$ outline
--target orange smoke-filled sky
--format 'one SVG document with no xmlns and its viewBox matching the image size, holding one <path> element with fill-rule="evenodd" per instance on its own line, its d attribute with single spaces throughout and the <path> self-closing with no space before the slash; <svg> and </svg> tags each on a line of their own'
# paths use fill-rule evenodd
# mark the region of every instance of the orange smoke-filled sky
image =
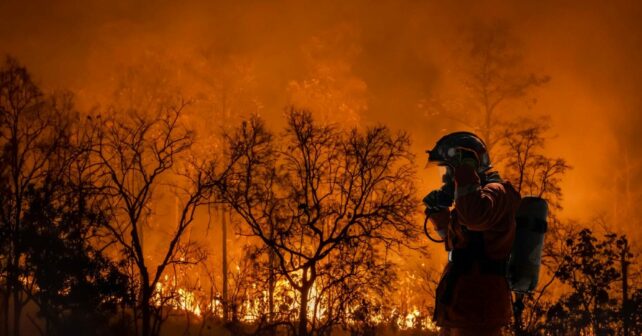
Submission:
<svg viewBox="0 0 642 336">
<path fill-rule="evenodd" d="M 366 123 L 382 123 L 411 132 L 419 165 L 424 161 L 423 151 L 444 133 L 460 127 L 426 115 L 420 103 L 449 86 L 449 77 L 454 76 L 462 32 L 480 22 L 504 22 L 519 41 L 515 46 L 524 55 L 524 68 L 533 73 L 552 76 L 549 84 L 531 91 L 537 102 L 530 113 L 551 115 L 553 137 L 547 148 L 549 156 L 565 158 L 573 168 L 563 180 L 565 216 L 587 220 L 601 213 L 610 214 L 625 196 L 630 203 L 640 200 L 642 143 L 637 138 L 642 126 L 642 1 L 523 1 L 510 3 L 497 1 L 227 1 L 5 1 L 0 2 L 0 52 L 15 56 L 31 70 L 38 82 L 47 88 L 63 88 L 75 91 L 81 108 L 106 103 L 126 68 L 143 65 L 143 70 L 207 102 L 217 101 L 210 92 L 229 92 L 238 108 L 255 109 L 276 123 L 286 104 L 307 99 L 318 110 L 341 111 L 342 117 Z M 435 170 L 420 170 L 420 177 L 426 186 L 436 186 Z M 319 86 L 324 96 L 301 99 L 299 91 Z M 629 179 L 621 180 L 625 166 L 630 168 Z M 156 75 L 157 68 L 172 74 Z"/>
</svg>

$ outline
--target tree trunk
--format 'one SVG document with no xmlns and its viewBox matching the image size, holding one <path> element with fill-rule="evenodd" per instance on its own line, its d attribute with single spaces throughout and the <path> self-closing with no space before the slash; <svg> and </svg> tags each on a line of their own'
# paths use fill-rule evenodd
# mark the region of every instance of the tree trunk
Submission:
<svg viewBox="0 0 642 336">
<path fill-rule="evenodd" d="M 229 319 L 229 308 L 228 279 L 228 272 L 227 239 L 227 210 L 222 204 L 221 208 L 222 232 L 222 275 L 223 287 L 222 291 L 223 301 L 223 311 L 224 317 L 223 319 L 226 323 Z"/>
<path fill-rule="evenodd" d="M 274 306 L 275 277 L 275 254 L 271 247 L 268 251 L 268 260 L 269 264 L 268 269 L 269 274 L 268 275 L 268 317 L 267 319 L 270 324 L 273 322 Z M 270 220 L 269 238 L 271 242 L 274 238 L 274 229 L 273 224 Z"/>
<path fill-rule="evenodd" d="M 302 288 L 301 293 L 301 298 L 299 314 L 299 327 L 298 336 L 308 336 L 307 327 L 307 306 L 309 298 L 309 293 L 311 286 L 311 282 L 309 283 L 304 279 Z M 307 272 L 303 272 L 303 277 L 305 278 Z"/>
<path fill-rule="evenodd" d="M 20 286 L 18 274 L 19 274 L 20 260 L 20 248 L 19 244 L 20 240 L 19 232 L 21 224 L 21 210 L 22 198 L 20 194 L 17 194 L 15 199 L 16 207 L 14 217 L 14 224 L 10 234 L 11 236 L 9 256 L 8 275 L 7 280 L 11 291 L 7 293 L 8 296 L 12 296 L 12 309 L 13 326 L 11 335 L 16 336 L 20 336 L 20 320 L 22 308 L 22 304 L 20 296 Z M 19 187 L 17 176 L 14 180 L 14 186 Z"/>
<path fill-rule="evenodd" d="M 7 286 L 6 291 L 3 295 L 2 310 L 3 308 L 2 315 L 3 322 L 2 331 L 2 335 L 5 336 L 9 336 L 9 324 L 10 318 L 9 320 L 10 301 L 11 289 L 12 287 L 9 280 L 7 280 Z"/>
<path fill-rule="evenodd" d="M 13 295 L 13 336 L 20 336 L 20 320 L 22 308 L 19 288 L 14 288 Z"/>
<path fill-rule="evenodd" d="M 17 270 L 19 266 L 19 257 L 18 253 L 14 250 L 14 257 L 12 275 L 12 281 L 13 309 L 13 336 L 20 336 L 20 320 L 22 309 L 22 304 L 20 294 L 20 287 L 18 284 L 19 280 Z M 16 241 L 17 243 L 17 236 Z"/>
<path fill-rule="evenodd" d="M 145 270 L 142 270 L 141 279 L 141 287 L 142 285 L 141 294 L 141 303 L 142 325 L 142 336 L 151 336 L 151 313 L 150 308 L 151 290 L 152 290 L 149 284 L 149 278 Z"/>
<path fill-rule="evenodd" d="M 270 263 L 268 286 L 268 321 L 272 323 L 272 319 L 274 312 L 274 295 L 275 285 L 274 276 L 274 272 L 272 268 L 272 264 Z M 270 255 L 270 261 L 271 263 L 272 259 L 272 255 Z"/>
<path fill-rule="evenodd" d="M 598 292 L 597 287 L 594 286 L 592 289 L 593 299 L 593 306 L 592 319 L 593 335 L 597 335 L 598 334 L 599 324 L 599 320 L 598 301 L 597 294 Z"/>
<path fill-rule="evenodd" d="M 142 336 L 149 336 L 151 335 L 150 330 L 151 332 L 150 326 L 151 328 L 151 315 L 149 305 L 149 294 L 145 294 L 145 293 L 149 292 L 147 290 L 143 290 L 144 294 L 143 293 L 143 300 L 141 308 L 142 312 Z"/>
<path fill-rule="evenodd" d="M 625 239 L 623 248 L 621 254 L 621 261 L 622 283 L 622 304 L 621 309 L 623 328 L 623 335 L 629 335 L 629 315 L 628 292 L 628 263 L 627 259 L 628 249 L 628 241 Z"/>
<path fill-rule="evenodd" d="M 272 336 L 276 334 L 275 331 L 276 331 L 273 325 L 274 305 L 274 297 L 275 283 L 273 265 L 273 254 L 270 250 L 269 261 L 270 263 L 269 268 L 268 291 L 268 313 L 267 317 L 268 329 L 268 334 Z"/>
<path fill-rule="evenodd" d="M 274 295 L 276 282 L 275 265 L 275 254 L 271 247 L 268 251 L 268 312 L 267 317 L 268 331 L 268 335 L 272 336 L 276 335 L 276 328 L 272 325 L 274 318 L 275 307 L 274 306 Z M 269 238 L 271 242 L 274 238 L 274 225 L 271 220 L 269 223 Z"/>
<path fill-rule="evenodd" d="M 332 292 L 331 292 L 327 295 L 329 296 L 328 301 L 328 313 L 327 315 L 329 319 L 333 319 L 334 315 L 334 311 L 332 301 L 333 303 L 333 299 Z M 331 336 L 333 332 L 333 324 L 331 324 L 326 334 L 327 336 Z M 319 295 L 319 299 L 317 300 L 320 300 L 321 295 Z"/>
</svg>

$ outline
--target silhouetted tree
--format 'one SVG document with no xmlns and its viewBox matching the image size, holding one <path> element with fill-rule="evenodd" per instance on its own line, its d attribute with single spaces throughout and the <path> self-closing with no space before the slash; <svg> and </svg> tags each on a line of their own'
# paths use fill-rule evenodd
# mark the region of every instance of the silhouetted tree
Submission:
<svg viewBox="0 0 642 336">
<path fill-rule="evenodd" d="M 408 136 L 402 133 L 394 135 L 384 127 L 370 128 L 362 132 L 355 129 L 348 133 L 341 132 L 331 125 L 317 125 L 308 112 L 292 110 L 288 113 L 287 127 L 277 142 L 265 128 L 263 122 L 256 118 L 244 123 L 237 131 L 228 136 L 231 170 L 219 187 L 221 196 L 246 223 L 251 234 L 259 238 L 274 253 L 280 276 L 284 277 L 297 294 L 298 314 L 297 335 L 307 335 L 318 327 L 308 318 L 315 300 L 323 300 L 317 295 L 310 296 L 313 289 L 318 292 L 321 278 L 353 273 L 348 267 L 375 269 L 385 262 L 374 253 L 364 253 L 376 250 L 379 245 L 395 246 L 415 237 L 417 233 L 413 218 L 417 203 L 413 181 L 414 174 Z M 363 252 L 363 259 L 357 260 L 350 258 L 357 251 Z M 333 269 L 340 261 L 348 262 L 347 268 Z M 335 284 L 341 286 L 347 284 L 350 279 Z"/>
<path fill-rule="evenodd" d="M 451 99 L 435 98 L 421 104 L 427 107 L 429 115 L 445 117 L 478 133 L 485 142 L 496 163 L 498 158 L 495 154 L 495 150 L 503 136 L 504 123 L 523 113 L 514 103 L 526 102 L 524 107 L 527 111 L 535 100 L 527 100 L 533 89 L 541 86 L 550 81 L 550 77 L 530 72 L 525 66 L 519 40 L 515 37 L 508 24 L 498 21 L 486 23 L 477 23 L 464 29 L 462 46 L 458 53 L 462 55 L 461 64 L 451 76 L 457 79 L 457 91 Z"/>
<path fill-rule="evenodd" d="M 642 334 L 642 288 L 638 288 L 631 291 L 631 295 L 625 307 L 624 314 L 626 314 L 628 318 L 627 322 L 628 322 L 627 330 L 630 335 L 638 335 Z"/>
<path fill-rule="evenodd" d="M 152 296 L 166 268 L 172 265 L 199 262 L 194 259 L 196 250 L 194 245 L 181 239 L 194 218 L 195 211 L 198 207 L 209 202 L 211 185 L 207 172 L 209 163 L 189 157 L 189 150 L 193 142 L 193 134 L 182 125 L 181 116 L 187 104 L 182 100 L 148 105 L 150 110 L 129 109 L 125 110 L 114 110 L 109 117 L 97 118 L 95 125 L 98 135 L 92 152 L 100 168 L 99 174 L 101 187 L 111 200 L 112 214 L 104 226 L 111 237 L 116 240 L 124 255 L 132 261 L 139 283 L 139 292 L 137 296 L 137 305 L 141 312 L 142 326 L 141 335 L 148 336 L 159 332 L 160 324 L 154 321 Z M 159 261 L 150 268 L 150 262 L 142 242 L 143 226 L 149 214 L 148 208 L 153 199 L 154 192 L 160 187 L 167 184 L 171 185 L 181 203 L 173 230 L 167 239 Z"/>
<path fill-rule="evenodd" d="M 118 266 L 103 254 L 102 247 L 111 243 L 100 236 L 99 229 L 107 219 L 107 205 L 105 197 L 94 183 L 96 168 L 91 161 L 90 156 L 95 134 L 88 126 L 88 120 L 81 120 L 78 114 L 72 111 L 73 100 L 69 94 L 55 95 L 56 106 L 64 106 L 66 125 L 65 131 L 57 147 L 49 158 L 42 182 L 29 188 L 27 192 L 28 206 L 25 210 L 23 240 L 25 255 L 25 267 L 23 277 L 32 280 L 34 286 L 25 289 L 26 293 L 39 308 L 39 316 L 44 319 L 43 332 L 49 335 L 67 334 L 88 335 L 97 333 L 96 328 L 100 329 L 99 333 L 108 334 L 119 304 L 127 303 L 126 291 L 127 279 Z M 27 316 L 38 327 L 38 322 Z"/>
<path fill-rule="evenodd" d="M 26 210 L 29 206 L 27 194 L 31 189 L 41 187 L 55 151 L 59 148 L 67 130 L 65 115 L 70 112 L 71 105 L 65 100 L 45 95 L 33 81 L 26 68 L 20 65 L 15 59 L 7 58 L 0 69 L 0 174 L 0 238 L 1 242 L 0 279 L 3 285 L 2 300 L 2 332 L 7 336 L 10 332 L 16 336 L 20 335 L 20 325 L 23 307 L 30 300 L 23 288 L 33 286 L 32 279 L 24 278 L 25 266 L 25 241 L 22 236 L 24 231 L 24 218 Z"/>
<path fill-rule="evenodd" d="M 557 276 L 562 283 L 570 287 L 570 292 L 564 295 L 547 310 L 545 330 L 554 334 L 577 334 L 584 331 L 597 335 L 615 335 L 617 330 L 623 327 L 624 316 L 631 318 L 630 312 L 640 308 L 627 304 L 625 309 L 621 298 L 619 303 L 615 290 L 622 279 L 621 257 L 629 264 L 634 256 L 626 251 L 626 237 L 611 233 L 607 233 L 600 239 L 589 229 L 582 229 L 576 237 L 567 239 L 566 243 L 569 248 L 569 253 L 564 256 L 561 266 L 557 272 Z M 627 325 L 627 328 L 639 330 L 639 326 Z"/>
<path fill-rule="evenodd" d="M 394 291 L 393 287 L 396 283 L 398 269 L 390 262 L 375 262 L 382 258 L 376 248 L 353 250 L 350 254 L 347 250 L 345 259 L 329 259 L 326 268 L 328 273 L 321 277 L 317 286 L 320 299 L 319 301 L 325 310 L 322 315 L 326 318 L 320 320 L 320 332 L 329 331 L 336 325 L 341 325 L 343 329 L 348 330 L 354 335 L 374 335 L 374 330 L 379 323 L 385 322 L 382 317 L 391 311 L 392 300 L 385 300 L 386 295 Z"/>
<path fill-rule="evenodd" d="M 499 22 L 495 22 L 488 24 L 479 24 L 471 28 L 467 37 L 468 56 L 470 60 L 467 78 L 464 83 L 470 91 L 483 118 L 480 124 L 481 135 L 491 152 L 501 138 L 498 126 L 503 118 L 497 115 L 502 104 L 510 100 L 524 98 L 532 88 L 543 85 L 551 79 L 547 76 L 542 76 L 529 73 L 523 69 L 523 59 L 517 41 L 506 24 Z"/>
<path fill-rule="evenodd" d="M 25 215 L 25 223 L 26 229 L 22 237 L 25 241 L 26 270 L 25 276 L 33 279 L 35 287 L 28 293 L 39 308 L 39 316 L 44 319 L 44 335 L 110 335 L 110 324 L 117 311 L 118 305 L 126 299 L 127 278 L 113 262 L 90 244 L 105 219 L 102 214 L 82 209 L 81 202 L 71 190 L 53 190 L 46 187 L 32 190 L 27 194 L 30 206 Z M 33 320 L 35 327 L 40 324 Z M 56 180 L 56 184 L 65 182 Z"/>
<path fill-rule="evenodd" d="M 550 127 L 547 119 L 538 120 L 526 119 L 520 119 L 506 125 L 501 138 L 501 144 L 504 150 L 504 176 L 510 180 L 517 190 L 523 195 L 530 195 L 545 198 L 551 207 L 557 210 L 561 209 L 562 191 L 560 184 L 562 177 L 570 167 L 563 158 L 553 158 L 545 154 L 545 147 L 547 139 L 546 134 Z"/>
</svg>

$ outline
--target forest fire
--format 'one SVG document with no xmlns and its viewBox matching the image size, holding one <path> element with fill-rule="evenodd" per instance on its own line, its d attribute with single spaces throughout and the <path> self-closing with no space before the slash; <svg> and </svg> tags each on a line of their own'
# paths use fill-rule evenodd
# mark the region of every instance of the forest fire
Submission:
<svg viewBox="0 0 642 336">
<path fill-rule="evenodd" d="M 223 320 L 223 303 L 219 298 L 209 301 L 199 298 L 199 293 L 182 288 L 168 289 L 177 285 L 166 276 L 164 283 L 157 283 L 155 293 L 151 300 L 156 307 L 165 307 L 180 313 L 189 313 L 200 319 L 209 318 Z M 393 321 L 400 330 L 422 330 L 435 331 L 439 330 L 435 323 L 428 317 L 423 314 L 419 308 L 413 306 L 409 311 L 401 314 L 394 308 L 387 317 L 382 313 L 368 316 L 369 321 L 375 325 L 389 321 Z M 250 324 L 257 323 L 265 313 L 261 308 L 267 306 L 266 300 L 268 293 L 263 291 L 261 298 L 246 298 L 241 301 L 239 310 L 240 314 L 239 321 Z M 311 291 L 311 300 L 307 307 L 308 318 L 322 320 L 326 309 L 322 303 L 317 305 L 318 295 L 314 286 Z M 278 300 L 277 304 L 287 310 L 298 310 L 296 298 L 288 297 L 286 299 Z M 286 281 L 280 281 L 276 286 L 276 292 L 285 293 L 293 293 L 292 289 Z M 347 321 L 354 326 L 360 322 L 352 319 Z M 348 307 L 349 311 L 354 312 L 360 308 L 356 307 Z M 170 300 L 165 298 L 168 292 L 172 292 Z M 221 297 L 219 292 L 216 297 Z"/>
<path fill-rule="evenodd" d="M 642 150 L 638 136 L 642 122 L 642 38 L 642 4 L 622 0 L 606 3 L 595 1 L 497 3 L 493 0 L 442 3 L 435 1 L 217 1 L 159 2 L 0 1 L 0 336 L 56 335 L 141 336 L 431 336 L 486 331 L 494 335 L 642 335 L 642 281 L 640 263 L 642 180 Z"/>
</svg>

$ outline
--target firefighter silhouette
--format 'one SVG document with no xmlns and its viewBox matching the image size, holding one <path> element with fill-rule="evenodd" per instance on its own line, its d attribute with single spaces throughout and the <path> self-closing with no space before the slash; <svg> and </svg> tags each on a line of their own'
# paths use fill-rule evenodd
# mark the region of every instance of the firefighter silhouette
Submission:
<svg viewBox="0 0 642 336">
<path fill-rule="evenodd" d="M 429 161 L 443 167 L 444 171 L 442 187 L 429 193 L 423 200 L 428 218 L 445 243 L 445 248 L 448 252 L 448 261 L 437 288 L 434 320 L 441 329 L 440 335 L 501 335 L 501 328 L 511 323 L 512 318 L 511 299 L 511 290 L 506 276 L 509 258 L 515 237 L 516 228 L 515 215 L 520 203 L 520 195 L 509 182 L 503 180 L 492 167 L 486 146 L 480 138 L 470 132 L 455 132 L 442 137 L 432 150 L 427 151 Z"/>
</svg>

